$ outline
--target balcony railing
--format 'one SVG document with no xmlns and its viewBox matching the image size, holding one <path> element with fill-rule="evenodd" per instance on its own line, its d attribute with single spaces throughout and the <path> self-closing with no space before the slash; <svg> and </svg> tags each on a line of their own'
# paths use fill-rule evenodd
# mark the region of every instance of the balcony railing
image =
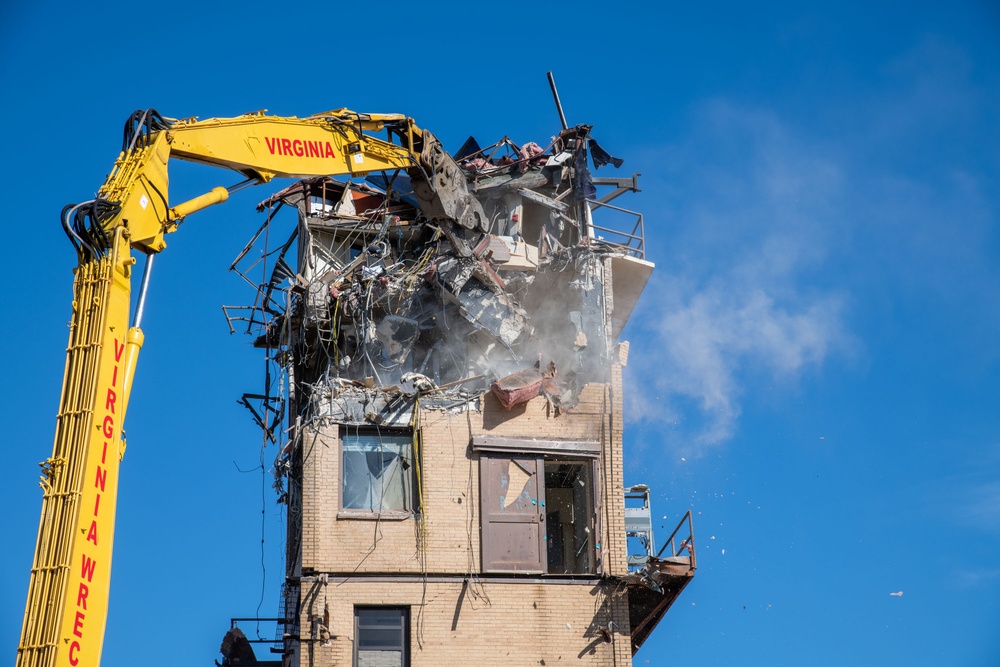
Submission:
<svg viewBox="0 0 1000 667">
<path fill-rule="evenodd" d="M 686 550 L 690 561 L 690 569 L 696 569 L 696 557 L 694 539 L 692 513 L 689 509 L 661 548 L 656 557 L 663 560 L 681 558 Z M 663 556 L 667 551 L 669 546 L 669 555 Z M 685 537 L 679 538 L 686 533 Z"/>
</svg>

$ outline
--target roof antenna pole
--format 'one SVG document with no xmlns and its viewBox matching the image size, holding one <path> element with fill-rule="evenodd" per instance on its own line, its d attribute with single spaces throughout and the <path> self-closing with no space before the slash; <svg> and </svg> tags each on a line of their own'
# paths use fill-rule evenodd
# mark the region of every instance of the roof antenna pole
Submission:
<svg viewBox="0 0 1000 667">
<path fill-rule="evenodd" d="M 554 79 L 552 72 L 550 70 L 547 75 L 551 90 L 554 97 L 555 104 L 564 130 L 569 128 L 564 113 Z"/>
<path fill-rule="evenodd" d="M 591 205 L 586 202 L 581 202 L 580 207 L 583 223 L 580 235 L 590 238 L 594 237 L 592 212 Z M 569 129 L 564 113 L 558 93 L 552 72 L 550 70 L 547 75 L 550 86 L 561 121 L 563 130 Z"/>
</svg>

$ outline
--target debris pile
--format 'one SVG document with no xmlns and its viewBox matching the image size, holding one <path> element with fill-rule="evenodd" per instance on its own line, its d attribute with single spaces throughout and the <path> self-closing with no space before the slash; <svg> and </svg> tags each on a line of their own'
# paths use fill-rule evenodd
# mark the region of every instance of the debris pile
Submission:
<svg viewBox="0 0 1000 667">
<path fill-rule="evenodd" d="M 279 250 L 261 254 L 278 257 L 254 308 L 264 315 L 239 318 L 263 326 L 255 345 L 274 350 L 294 377 L 296 414 L 344 423 L 398 423 L 409 411 L 417 393 L 423 405 L 453 409 L 476 408 L 479 397 L 490 390 L 507 410 L 541 393 L 558 409 L 572 408 L 582 384 L 607 380 L 614 334 L 606 313 L 605 260 L 608 256 L 642 258 L 641 221 L 616 244 L 594 233 L 617 233 L 594 225 L 593 212 L 624 191 L 636 191 L 636 179 L 594 179 L 588 166 L 621 165 L 589 138 L 590 126 L 582 125 L 562 130 L 545 149 L 533 141 L 519 146 L 506 137 L 484 149 L 471 137 L 453 157 L 443 152 L 436 141 L 427 142 L 441 154 L 422 156 L 424 164 L 437 164 L 443 176 L 417 181 L 404 172 L 371 174 L 364 183 L 321 178 L 299 181 L 259 204 L 258 211 L 269 211 L 267 226 L 283 204 L 298 209 L 298 229 Z M 618 188 L 596 201 L 598 185 Z M 297 271 L 285 257 L 297 245 Z M 260 230 L 238 260 L 261 238 Z"/>
</svg>

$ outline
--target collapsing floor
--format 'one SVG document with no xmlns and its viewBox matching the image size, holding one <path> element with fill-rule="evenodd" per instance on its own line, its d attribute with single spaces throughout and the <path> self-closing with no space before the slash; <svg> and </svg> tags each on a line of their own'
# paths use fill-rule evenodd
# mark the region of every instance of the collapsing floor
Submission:
<svg viewBox="0 0 1000 667">
<path fill-rule="evenodd" d="M 552 185 L 569 166 L 551 167 L 545 163 L 578 161 L 577 152 L 582 153 L 587 129 L 574 129 L 561 134 L 552 157 L 520 149 L 528 157 L 493 159 L 506 167 L 487 168 L 481 148 L 463 163 L 473 170 L 474 193 L 483 210 L 483 222 L 472 230 L 447 221 L 425 222 L 404 173 L 388 184 L 385 178 L 371 179 L 392 187 L 391 194 L 368 185 L 320 179 L 297 183 L 261 204 L 262 209 L 285 203 L 299 208 L 299 272 L 280 262 L 270 284 L 289 278 L 296 296 L 289 310 L 273 320 L 259 344 L 269 346 L 288 344 L 297 349 L 296 361 L 308 377 L 299 383 L 308 388 L 315 379 L 366 383 L 371 387 L 414 393 L 420 382 L 426 388 L 452 385 L 460 393 L 474 395 L 488 389 L 494 381 L 534 366 L 544 391 L 554 403 L 571 402 L 580 382 L 607 380 L 609 346 L 603 320 L 602 282 L 607 262 L 638 264 L 643 284 L 651 266 L 642 261 L 641 237 L 631 233 L 622 245 L 593 236 L 593 228 L 570 214 L 597 190 L 590 178 L 590 191 Z M 635 189 L 634 179 L 595 179 L 598 184 L 616 185 L 619 192 Z M 517 150 L 509 141 L 489 149 L 492 154 L 506 146 Z M 640 292 L 642 285 L 631 283 L 626 292 Z"/>
<path fill-rule="evenodd" d="M 622 161 L 603 151 L 585 125 L 565 129 L 546 147 L 503 140 L 483 148 L 471 137 L 455 155 L 435 157 L 464 180 L 472 197 L 449 202 L 446 182 L 411 182 L 404 172 L 373 174 L 363 183 L 324 178 L 298 182 L 260 203 L 268 219 L 234 266 L 264 237 L 277 210 L 286 205 L 297 209 L 297 229 L 283 246 L 260 253 L 271 268 L 252 309 L 226 309 L 231 325 L 242 318 L 288 383 L 287 407 L 270 375 L 264 393 L 244 396 L 244 402 L 280 450 L 275 463 L 276 486 L 289 510 L 282 652 L 286 664 L 318 664 L 324 650 L 366 665 L 365 651 L 437 659 L 446 654 L 426 601 L 428 580 L 442 597 L 456 596 L 450 637 L 456 638 L 463 604 L 486 597 L 483 586 L 509 587 L 533 581 L 587 586 L 580 594 L 604 600 L 588 618 L 577 657 L 598 664 L 634 653 L 693 575 L 695 564 L 692 530 L 667 554 L 627 560 L 627 511 L 621 481 L 621 374 L 629 347 L 617 340 L 653 268 L 645 259 L 642 215 L 610 203 L 621 194 L 638 191 L 638 177 L 598 178 L 590 170 Z M 423 576 L 424 598 L 353 593 L 351 619 L 330 619 L 327 583 L 367 577 L 374 583 L 396 579 L 402 592 L 413 575 Z M 417 521 L 415 530 L 384 522 L 374 526 L 378 538 L 355 551 L 326 539 L 325 532 L 347 539 L 372 532 L 358 521 Z M 400 623 L 400 641 L 374 648 L 364 646 L 368 623 Z M 624 634 L 630 651 L 600 648 Z M 572 650 L 574 641 L 553 639 L 552 651 Z M 347 655 L 337 641 L 346 634 L 352 643 Z M 398 537 L 410 545 L 399 550 L 387 543 Z M 290 428 L 287 442 L 280 424 L 287 413 Z M 478 539 L 468 528 L 478 522 Z"/>
</svg>

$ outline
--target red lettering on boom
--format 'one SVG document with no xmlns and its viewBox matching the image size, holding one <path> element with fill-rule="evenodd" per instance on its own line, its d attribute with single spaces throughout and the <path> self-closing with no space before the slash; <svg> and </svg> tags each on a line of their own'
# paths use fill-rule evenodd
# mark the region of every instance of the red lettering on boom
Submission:
<svg viewBox="0 0 1000 667">
<path fill-rule="evenodd" d="M 95 561 L 85 554 L 82 554 L 82 561 L 81 578 L 86 578 L 88 582 L 92 582 L 96 561 Z"/>
<path fill-rule="evenodd" d="M 264 137 L 268 151 L 272 155 L 325 158 L 335 158 L 335 153 L 331 143 L 318 140 L 308 140 L 271 137 Z"/>
<path fill-rule="evenodd" d="M 89 592 L 87 585 L 81 582 L 79 586 L 77 604 L 77 606 L 84 610 L 88 609 L 86 603 Z"/>
<path fill-rule="evenodd" d="M 122 359 L 126 346 L 125 342 L 114 339 L 114 346 L 113 350 L 115 363 L 111 383 L 108 387 L 105 402 L 105 414 L 98 428 L 105 437 L 102 450 L 100 463 L 97 467 L 94 482 L 95 493 L 93 513 L 94 517 L 84 540 L 98 547 L 98 528 L 97 519 L 100 514 L 101 494 L 106 491 L 108 471 L 105 467 L 109 442 L 114 437 L 116 426 L 114 418 L 118 396 L 116 390 L 118 379 L 118 364 Z M 84 626 L 89 595 L 89 584 L 93 584 L 93 579 L 96 569 L 96 561 L 86 554 L 82 552 L 76 604 L 78 608 L 73 622 L 72 635 L 80 639 L 84 640 Z M 68 661 L 71 666 L 79 665 L 83 642 L 74 640 L 69 644 Z"/>
</svg>

